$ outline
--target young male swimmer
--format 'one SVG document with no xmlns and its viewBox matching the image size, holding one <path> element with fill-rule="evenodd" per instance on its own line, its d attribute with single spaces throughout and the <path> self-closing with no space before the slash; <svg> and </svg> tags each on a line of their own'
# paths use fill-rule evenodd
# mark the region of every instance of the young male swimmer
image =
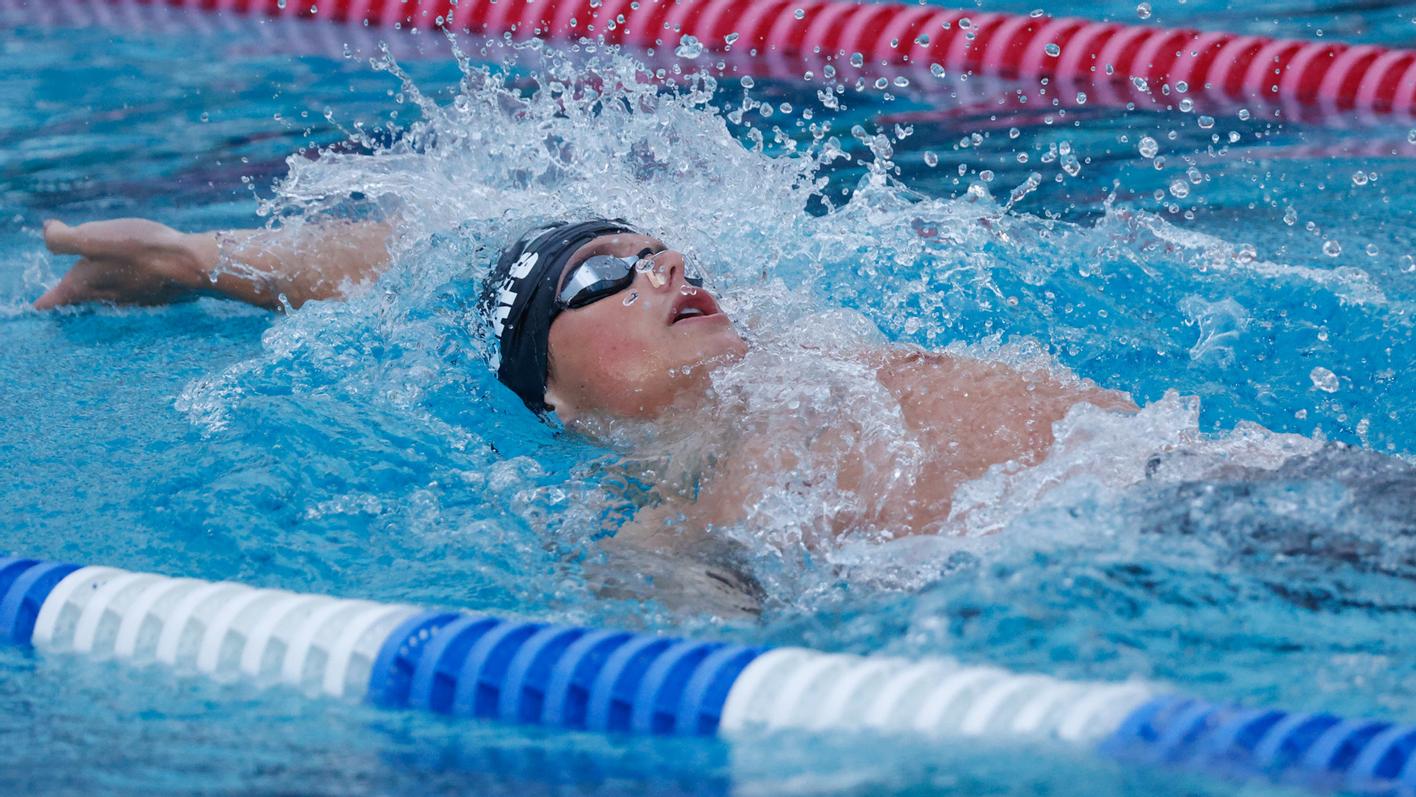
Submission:
<svg viewBox="0 0 1416 797">
<path fill-rule="evenodd" d="M 714 434 L 732 438 L 687 475 L 660 472 L 657 501 L 615 534 L 612 546 L 664 552 L 701 552 L 708 529 L 736 524 L 785 482 L 763 474 L 797 474 L 803 456 L 832 465 L 833 490 L 853 498 L 819 519 L 822 535 L 870 528 L 879 539 L 940 530 L 949 516 L 955 488 L 1005 462 L 1028 466 L 1042 460 L 1053 442 L 1053 425 L 1080 402 L 1120 413 L 1137 409 L 1127 396 L 1081 381 L 1066 382 L 1050 371 L 1022 372 L 1002 364 L 899 345 L 850 352 L 848 366 L 872 374 L 888 410 L 912 437 L 909 467 L 902 468 L 898 453 L 846 413 L 824 425 L 769 424 L 761 427 L 739 420 Z M 669 431 L 680 419 L 697 419 L 715 399 L 713 374 L 748 355 L 749 346 L 681 253 L 621 221 L 595 219 L 535 226 L 502 253 L 484 286 L 481 309 L 498 343 L 497 377 L 535 413 L 556 416 L 566 427 L 602 441 L 624 443 L 623 428 Z M 348 286 L 373 279 L 388 265 L 389 225 L 369 223 L 322 226 L 296 240 L 272 230 L 185 234 L 151 221 L 125 219 L 70 226 L 50 221 L 43 232 L 50 251 L 81 258 L 64 277 L 34 303 L 40 309 L 93 301 L 158 305 L 209 292 L 273 309 L 339 297 Z M 803 486 L 821 474 L 800 472 Z M 770 428 L 772 436 L 753 434 L 755 428 Z M 791 414 L 789 406 L 762 410 Z M 798 435 L 788 446 L 776 437 Z"/>
</svg>

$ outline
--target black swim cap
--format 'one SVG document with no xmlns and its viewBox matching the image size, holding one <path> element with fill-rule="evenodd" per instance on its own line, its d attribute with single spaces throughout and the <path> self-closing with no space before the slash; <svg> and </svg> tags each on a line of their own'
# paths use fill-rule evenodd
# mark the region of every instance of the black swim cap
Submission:
<svg viewBox="0 0 1416 797">
<path fill-rule="evenodd" d="M 582 246 L 599 236 L 638 232 L 622 220 L 595 219 L 582 222 L 553 222 L 533 227 L 503 251 L 484 284 L 480 306 L 497 339 L 498 351 L 492 361 L 499 380 L 513 390 L 531 410 L 541 415 L 551 409 L 545 402 L 549 349 L 549 329 L 555 314 L 555 300 L 559 279 L 570 258 Z"/>
</svg>

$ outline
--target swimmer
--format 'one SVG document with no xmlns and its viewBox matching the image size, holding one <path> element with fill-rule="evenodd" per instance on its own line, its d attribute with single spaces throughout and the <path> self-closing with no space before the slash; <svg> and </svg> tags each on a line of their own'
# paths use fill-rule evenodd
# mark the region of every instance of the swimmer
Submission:
<svg viewBox="0 0 1416 797">
<path fill-rule="evenodd" d="M 746 356 L 749 346 L 685 256 L 659 239 L 621 222 L 600 219 L 535 227 L 503 252 L 485 284 L 481 307 L 498 345 L 496 376 L 533 411 L 598 440 L 605 440 L 618 423 L 671 425 L 676 419 L 697 417 L 714 398 L 712 375 Z M 828 428 L 802 429 L 798 447 L 741 434 L 683 487 L 681 479 L 663 478 L 656 504 L 646 507 L 614 537 L 614 545 L 661 554 L 705 546 L 704 530 L 738 523 L 777 481 L 761 475 L 798 468 L 795 451 L 834 464 L 834 489 L 867 498 L 821 521 L 824 535 L 864 528 L 879 530 L 882 538 L 937 532 L 950 513 L 955 488 L 1003 463 L 1036 464 L 1053 444 L 1053 425 L 1080 403 L 1127 414 L 1137 407 L 1126 395 L 1042 370 L 1023 372 L 1007 365 L 906 346 L 884 346 L 851 354 L 851 366 L 871 372 L 921 452 L 907 480 L 881 477 L 892 469 L 877 445 L 846 413 Z M 39 310 L 88 302 L 154 305 L 210 294 L 278 310 L 340 297 L 353 286 L 372 281 L 388 266 L 389 223 L 346 223 L 304 228 L 297 236 L 271 230 L 182 233 L 150 220 L 123 219 L 70 226 L 47 221 L 43 233 L 50 252 L 80 257 L 68 273 L 34 303 Z"/>
</svg>

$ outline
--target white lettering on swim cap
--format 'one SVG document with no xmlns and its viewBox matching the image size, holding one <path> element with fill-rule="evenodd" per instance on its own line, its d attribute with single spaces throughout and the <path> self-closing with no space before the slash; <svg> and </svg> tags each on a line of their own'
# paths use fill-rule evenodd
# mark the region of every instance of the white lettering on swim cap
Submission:
<svg viewBox="0 0 1416 797">
<path fill-rule="evenodd" d="M 510 276 L 515 279 L 521 279 L 525 277 L 537 263 L 539 259 L 539 254 L 535 252 L 527 252 L 522 254 L 518 261 L 514 264 L 510 270 Z"/>
<path fill-rule="evenodd" d="M 527 252 L 522 254 L 509 271 L 508 276 L 499 287 L 497 307 L 493 313 L 492 321 L 495 335 L 500 339 L 503 333 L 507 319 L 518 294 L 519 283 L 532 271 L 539 259 L 539 254 L 535 252 Z"/>
</svg>

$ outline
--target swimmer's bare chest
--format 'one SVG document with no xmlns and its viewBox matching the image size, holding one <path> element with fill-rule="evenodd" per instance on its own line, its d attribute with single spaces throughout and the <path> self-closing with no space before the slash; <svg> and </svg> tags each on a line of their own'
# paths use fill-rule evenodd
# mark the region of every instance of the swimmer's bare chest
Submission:
<svg viewBox="0 0 1416 797">
<path fill-rule="evenodd" d="M 746 437 L 704 479 L 696 502 L 682 508 L 685 521 L 701 527 L 742 523 L 751 507 L 769 497 L 763 491 L 782 489 L 783 479 L 763 478 L 766 470 L 796 470 L 802 480 L 830 478 L 836 491 L 857 499 L 838 502 L 823 520 L 823 532 L 834 535 L 865 528 L 890 537 L 943 531 L 956 488 L 1002 463 L 1036 464 L 1053 444 L 1053 424 L 1082 400 L 1110 410 L 1129 411 L 1135 407 L 1126 396 L 1085 383 L 1066 385 L 1045 370 L 1020 371 L 1003 364 L 916 350 L 895 349 L 865 353 L 880 382 L 896 400 L 900 417 L 910 438 L 905 448 L 897 441 L 882 442 L 862 433 L 860 422 L 845 411 L 828 428 L 804 430 L 798 446 L 758 437 Z M 825 461 L 834 465 L 828 474 L 818 466 Z M 802 458 L 809 458 L 817 467 L 803 467 Z M 802 481 L 803 490 L 814 486 Z"/>
</svg>

